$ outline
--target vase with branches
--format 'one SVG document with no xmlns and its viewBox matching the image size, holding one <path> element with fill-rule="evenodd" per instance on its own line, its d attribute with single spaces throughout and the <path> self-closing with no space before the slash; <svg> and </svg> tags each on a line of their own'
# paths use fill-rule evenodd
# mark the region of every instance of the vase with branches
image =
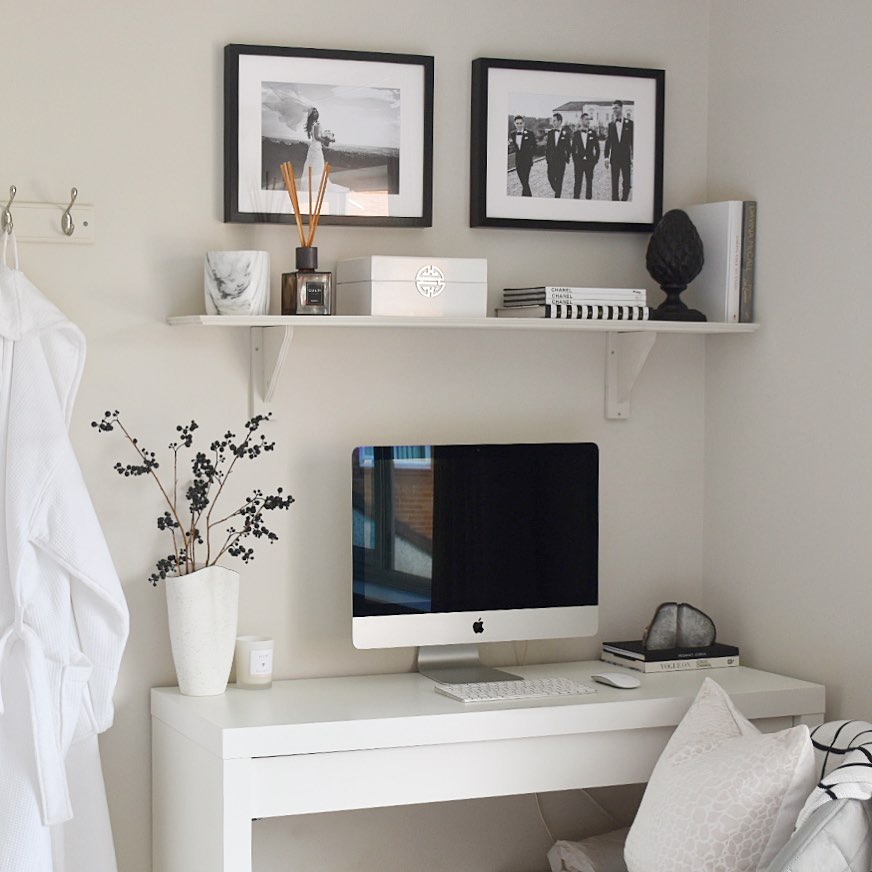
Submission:
<svg viewBox="0 0 872 872">
<path fill-rule="evenodd" d="M 242 502 L 230 511 L 218 511 L 217 505 L 232 474 L 240 464 L 254 460 L 276 447 L 259 431 L 270 415 L 255 415 L 244 424 L 245 433 L 241 438 L 229 431 L 211 442 L 208 451 L 193 451 L 187 476 L 182 452 L 193 449 L 195 434 L 199 427 L 195 421 L 176 427 L 177 438 L 168 445 L 172 460 L 172 473 L 163 480 L 158 473 L 160 465 L 155 452 L 145 449 L 129 431 L 117 411 L 106 411 L 100 420 L 91 423 L 101 433 L 120 431 L 134 450 L 138 460 L 131 463 L 116 462 L 114 468 L 122 477 L 149 476 L 155 481 L 166 506 L 157 519 L 157 529 L 171 535 L 173 552 L 159 560 L 149 579 L 153 585 L 171 576 L 184 576 L 202 568 L 216 565 L 227 556 L 249 563 L 254 557 L 254 549 L 249 545 L 250 538 L 274 543 L 279 537 L 266 525 L 265 513 L 290 507 L 295 500 L 280 487 L 270 494 L 256 487 Z"/>
</svg>

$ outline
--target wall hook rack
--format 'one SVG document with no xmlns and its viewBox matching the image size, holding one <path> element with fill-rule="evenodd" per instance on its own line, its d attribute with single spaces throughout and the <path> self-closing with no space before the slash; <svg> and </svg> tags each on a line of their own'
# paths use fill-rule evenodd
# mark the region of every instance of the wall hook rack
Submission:
<svg viewBox="0 0 872 872">
<path fill-rule="evenodd" d="M 18 242 L 43 242 L 89 244 L 94 243 L 95 221 L 95 206 L 78 203 L 78 187 L 71 187 L 69 200 L 65 202 L 15 202 L 15 218 L 13 223 L 11 207 L 18 190 L 13 184 L 10 188 L 10 197 L 4 209 L 0 204 L 0 230 L 6 233 L 14 232 Z"/>
<path fill-rule="evenodd" d="M 12 232 L 14 225 L 11 210 L 11 205 L 17 193 L 17 189 L 15 185 L 11 185 L 9 190 L 10 196 L 8 201 L 2 214 L 2 230 L 8 234 Z"/>
</svg>

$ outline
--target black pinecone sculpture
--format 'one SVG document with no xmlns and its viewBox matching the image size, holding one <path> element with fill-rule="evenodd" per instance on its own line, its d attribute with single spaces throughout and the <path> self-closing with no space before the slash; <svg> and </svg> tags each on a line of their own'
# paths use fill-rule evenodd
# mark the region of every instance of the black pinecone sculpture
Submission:
<svg viewBox="0 0 872 872">
<path fill-rule="evenodd" d="M 653 320 L 694 321 L 707 321 L 706 316 L 701 312 L 689 308 L 680 298 L 680 294 L 700 272 L 704 263 L 703 243 L 692 221 L 684 211 L 677 209 L 666 212 L 656 226 L 649 242 L 646 257 L 646 266 L 649 273 L 658 283 L 667 296 L 666 300 L 650 313 Z"/>
</svg>

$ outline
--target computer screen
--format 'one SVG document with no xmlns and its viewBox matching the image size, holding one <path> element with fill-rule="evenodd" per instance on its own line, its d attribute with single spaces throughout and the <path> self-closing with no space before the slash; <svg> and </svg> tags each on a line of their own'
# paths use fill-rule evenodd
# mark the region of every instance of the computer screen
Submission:
<svg viewBox="0 0 872 872">
<path fill-rule="evenodd" d="M 586 636 L 596 634 L 598 595 L 598 448 L 594 443 L 558 443 L 359 446 L 352 453 L 353 644 L 359 648 L 460 645 L 481 642 Z"/>
</svg>

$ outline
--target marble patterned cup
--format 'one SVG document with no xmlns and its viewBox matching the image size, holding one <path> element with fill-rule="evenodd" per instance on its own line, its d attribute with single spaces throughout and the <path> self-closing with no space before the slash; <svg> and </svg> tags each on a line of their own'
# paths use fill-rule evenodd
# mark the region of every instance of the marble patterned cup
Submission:
<svg viewBox="0 0 872 872">
<path fill-rule="evenodd" d="M 270 266 L 269 253 L 265 251 L 210 251 L 206 253 L 204 273 L 205 293 L 205 305 L 207 314 L 234 315 L 267 315 L 270 296 Z"/>
</svg>

